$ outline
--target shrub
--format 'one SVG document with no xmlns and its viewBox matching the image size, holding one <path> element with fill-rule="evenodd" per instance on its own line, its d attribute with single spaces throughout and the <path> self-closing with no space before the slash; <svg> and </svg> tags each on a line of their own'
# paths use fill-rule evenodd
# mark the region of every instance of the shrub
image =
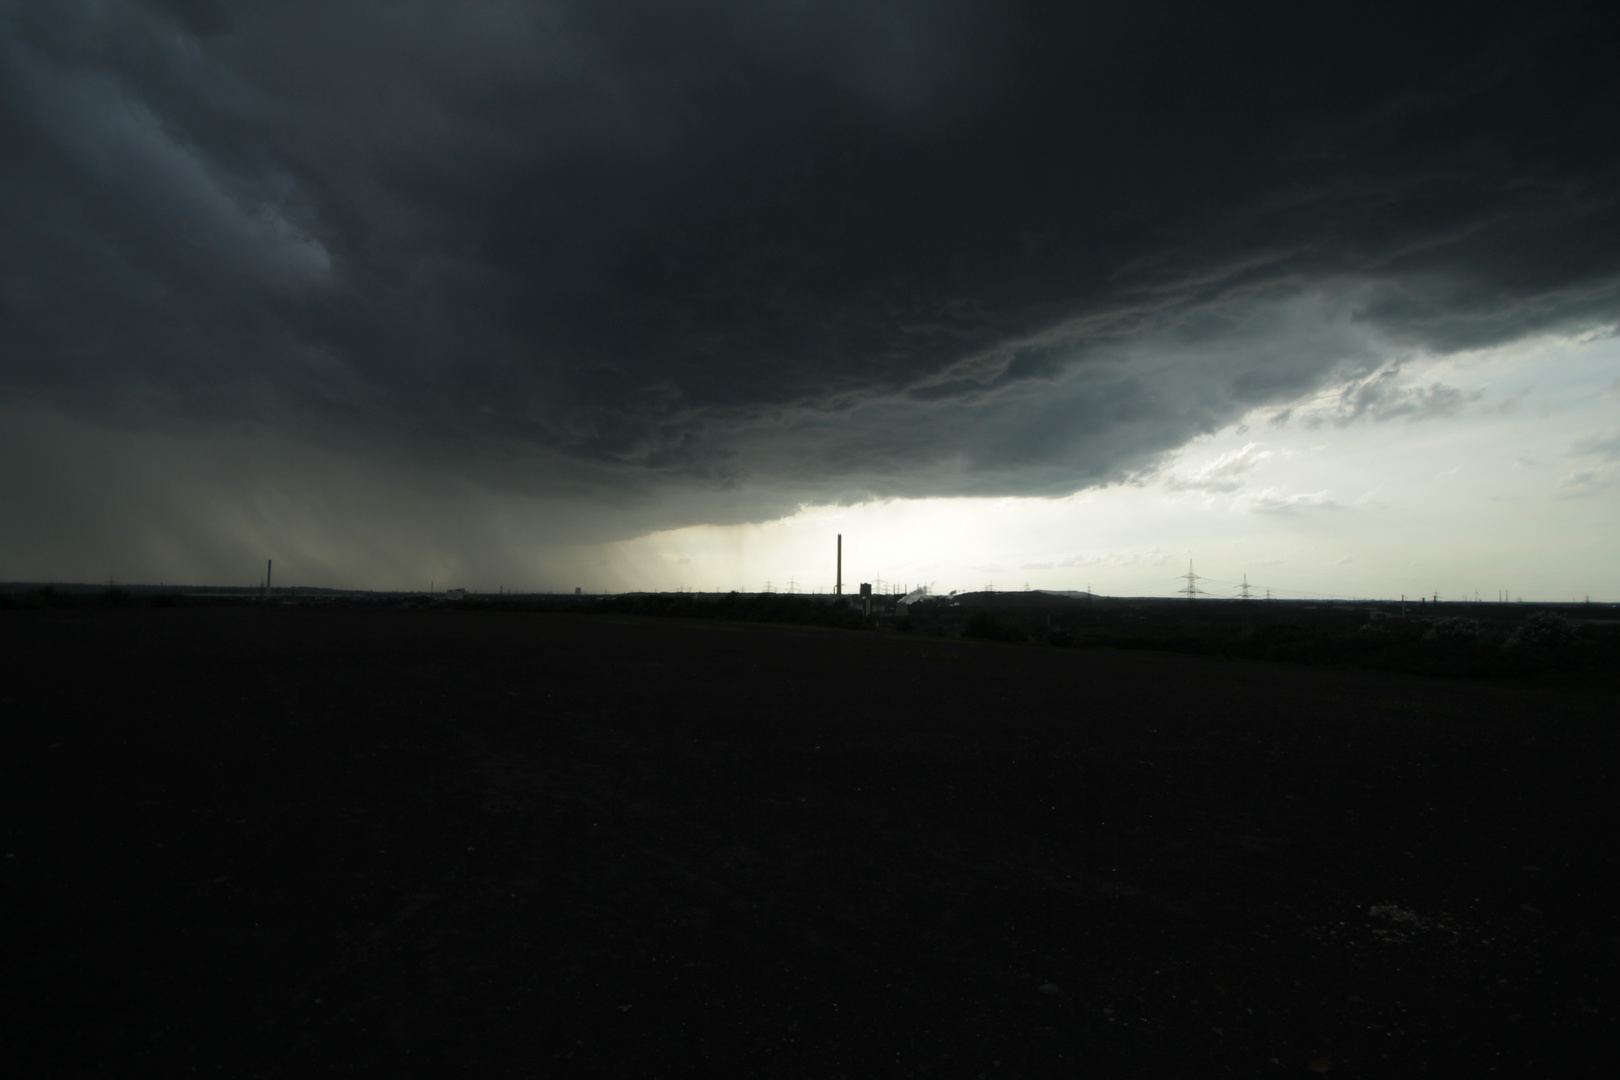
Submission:
<svg viewBox="0 0 1620 1080">
<path fill-rule="evenodd" d="M 1511 649 L 1534 648 L 1554 650 L 1565 649 L 1575 644 L 1578 636 L 1577 628 L 1570 621 L 1555 613 L 1542 611 L 1534 613 L 1519 627 L 1514 630 L 1505 643 L 1505 647 Z"/>
<path fill-rule="evenodd" d="M 1483 629 L 1477 620 L 1461 617 L 1444 617 L 1433 621 L 1421 640 L 1430 643 L 1442 642 L 1457 643 L 1470 643 L 1479 641 Z"/>
</svg>

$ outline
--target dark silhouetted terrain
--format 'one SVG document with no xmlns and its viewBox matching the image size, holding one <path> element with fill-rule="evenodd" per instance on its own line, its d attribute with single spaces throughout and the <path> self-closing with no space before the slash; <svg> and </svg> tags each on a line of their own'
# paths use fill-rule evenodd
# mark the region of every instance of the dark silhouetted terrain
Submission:
<svg viewBox="0 0 1620 1080">
<path fill-rule="evenodd" d="M 1262 1076 L 1311 1073 L 1375 1077 L 1604 1075 L 1612 1066 L 1620 956 L 1614 853 L 1616 701 L 1610 692 L 1234 662 L 1140 651 L 1036 648 L 910 635 L 690 620 L 462 611 L 140 607 L 12 610 L 0 615 L 9 955 L 8 1058 L 45 1054 L 39 1075 L 802 1077 Z"/>
</svg>

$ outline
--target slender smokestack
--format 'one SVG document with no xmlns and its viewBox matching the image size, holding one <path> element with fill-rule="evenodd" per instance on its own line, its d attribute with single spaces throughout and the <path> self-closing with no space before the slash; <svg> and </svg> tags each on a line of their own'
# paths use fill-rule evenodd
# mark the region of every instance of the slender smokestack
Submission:
<svg viewBox="0 0 1620 1080">
<path fill-rule="evenodd" d="M 841 595 L 841 534 L 837 535 L 837 555 L 836 574 L 835 595 Z"/>
<path fill-rule="evenodd" d="M 269 595 L 272 590 L 272 578 L 273 560 L 267 560 L 266 589 L 266 594 Z"/>
</svg>

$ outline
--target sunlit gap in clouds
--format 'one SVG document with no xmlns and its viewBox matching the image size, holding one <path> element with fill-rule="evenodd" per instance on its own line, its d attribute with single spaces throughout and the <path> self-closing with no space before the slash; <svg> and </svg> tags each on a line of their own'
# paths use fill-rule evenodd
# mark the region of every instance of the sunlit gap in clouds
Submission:
<svg viewBox="0 0 1620 1080">
<path fill-rule="evenodd" d="M 1172 595 L 1191 558 L 1213 595 L 1237 595 L 1241 580 L 1278 595 L 1495 597 L 1501 589 L 1533 599 L 1613 598 L 1620 593 L 1620 572 L 1607 539 L 1620 531 L 1620 343 L 1610 328 L 1576 337 L 1543 337 L 1485 351 L 1412 357 L 1284 408 L 1267 407 L 1187 446 L 1128 482 L 1060 498 L 893 499 L 846 506 L 805 506 L 792 516 L 758 524 L 692 527 L 655 533 L 609 546 L 602 568 L 624 589 L 828 591 L 834 580 L 834 535 L 844 535 L 844 580 L 961 590 L 1086 589 L 1113 595 Z"/>
</svg>

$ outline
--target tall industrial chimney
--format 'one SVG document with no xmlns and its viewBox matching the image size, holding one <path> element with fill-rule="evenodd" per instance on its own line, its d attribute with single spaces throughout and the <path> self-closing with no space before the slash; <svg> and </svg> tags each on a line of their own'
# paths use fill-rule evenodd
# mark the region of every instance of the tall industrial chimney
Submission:
<svg viewBox="0 0 1620 1080">
<path fill-rule="evenodd" d="M 265 595 L 267 599 L 270 595 L 272 590 L 272 576 L 273 560 L 267 560 L 267 570 L 265 582 Z"/>
<path fill-rule="evenodd" d="M 836 574 L 835 595 L 841 595 L 841 534 L 837 534 L 837 553 Z"/>
</svg>

